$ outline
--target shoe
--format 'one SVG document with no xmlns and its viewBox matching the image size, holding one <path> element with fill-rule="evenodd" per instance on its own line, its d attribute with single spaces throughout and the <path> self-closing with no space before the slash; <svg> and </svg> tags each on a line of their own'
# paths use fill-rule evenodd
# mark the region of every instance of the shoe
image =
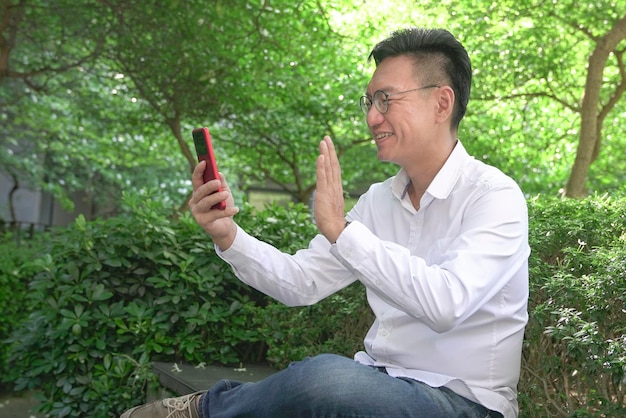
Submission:
<svg viewBox="0 0 626 418">
<path fill-rule="evenodd" d="M 202 391 L 175 398 L 168 398 L 132 408 L 123 413 L 120 418 L 200 418 L 197 405 L 197 399 L 206 392 Z"/>
</svg>

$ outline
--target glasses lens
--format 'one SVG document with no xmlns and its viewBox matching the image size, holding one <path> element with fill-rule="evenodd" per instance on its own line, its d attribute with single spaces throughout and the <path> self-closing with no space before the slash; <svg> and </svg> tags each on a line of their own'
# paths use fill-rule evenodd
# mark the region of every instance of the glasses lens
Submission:
<svg viewBox="0 0 626 418">
<path fill-rule="evenodd" d="M 360 107 L 363 112 L 366 116 L 371 108 L 372 104 L 372 102 L 370 98 L 366 96 L 361 96 L 360 101 Z"/>
<path fill-rule="evenodd" d="M 374 93 L 373 98 L 373 102 L 379 112 L 382 114 L 386 113 L 388 109 L 388 100 L 387 95 L 384 91 L 380 90 Z"/>
</svg>

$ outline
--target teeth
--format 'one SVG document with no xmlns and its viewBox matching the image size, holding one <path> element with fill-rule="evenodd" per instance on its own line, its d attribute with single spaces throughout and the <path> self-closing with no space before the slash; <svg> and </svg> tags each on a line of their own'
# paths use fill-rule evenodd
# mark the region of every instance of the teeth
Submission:
<svg viewBox="0 0 626 418">
<path fill-rule="evenodd" d="M 375 135 L 375 139 L 382 139 L 386 137 L 391 136 L 391 133 L 383 133 Z"/>
</svg>

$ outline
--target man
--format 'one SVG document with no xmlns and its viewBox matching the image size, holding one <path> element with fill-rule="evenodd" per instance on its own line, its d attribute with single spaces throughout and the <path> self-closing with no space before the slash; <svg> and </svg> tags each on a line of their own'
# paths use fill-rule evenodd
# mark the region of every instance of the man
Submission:
<svg viewBox="0 0 626 418">
<path fill-rule="evenodd" d="M 211 236 L 221 257 L 228 262 L 241 280 L 290 306 L 312 304 L 358 280 L 366 286 L 369 304 L 377 318 L 364 339 L 365 351 L 356 354 L 354 360 L 329 354 L 300 361 L 258 383 L 220 382 L 207 392 L 157 402 L 128 411 L 123 417 L 422 417 L 517 417 L 516 387 L 519 376 L 524 326 L 527 320 L 528 272 L 527 212 L 524 197 L 515 183 L 503 173 L 470 157 L 456 135 L 469 98 L 472 72 L 469 57 L 461 44 L 446 30 L 409 29 L 396 32 L 373 48 L 370 56 L 378 65 L 360 102 L 381 159 L 399 165 L 398 175 L 372 186 L 345 216 L 340 167 L 331 139 L 326 136 L 320 144 L 314 214 L 320 234 L 312 240 L 309 247 L 289 256 L 247 234 L 232 220 L 237 211 L 225 178 L 202 185 L 203 162 L 193 172 L 193 194 L 189 204 L 195 219 Z M 220 200 L 228 203 L 225 211 L 210 209 Z M 221 184 L 223 192 L 214 193 Z"/>
</svg>

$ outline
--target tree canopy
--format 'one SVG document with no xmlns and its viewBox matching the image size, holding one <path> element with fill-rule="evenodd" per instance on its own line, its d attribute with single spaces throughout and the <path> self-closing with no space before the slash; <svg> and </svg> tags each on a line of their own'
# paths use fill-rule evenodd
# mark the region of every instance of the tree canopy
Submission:
<svg viewBox="0 0 626 418">
<path fill-rule="evenodd" d="M 473 60 L 474 82 L 468 113 L 460 128 L 460 138 L 472 154 L 512 175 L 527 194 L 582 196 L 589 191 L 616 192 L 623 187 L 626 171 L 624 123 L 626 78 L 623 56 L 626 45 L 626 1 L 598 0 L 582 5 L 572 0 L 546 3 L 532 0 L 494 2 L 383 0 L 352 1 L 224 0 L 204 1 L 50 0 L 0 0 L 0 169 L 20 184 L 48 190 L 61 200 L 74 190 L 85 190 L 103 202 L 118 201 L 122 190 L 157 190 L 165 203 L 174 207 L 185 202 L 190 189 L 189 170 L 196 164 L 189 131 L 197 125 L 211 128 L 220 168 L 234 186 L 269 185 L 281 188 L 295 200 L 308 203 L 315 186 L 315 161 L 319 139 L 329 133 L 338 145 L 346 190 L 358 195 L 369 184 L 394 173 L 398 168 L 378 162 L 358 104 L 373 68 L 366 60 L 372 46 L 393 30 L 408 26 L 446 27 L 462 41 Z"/>
</svg>

